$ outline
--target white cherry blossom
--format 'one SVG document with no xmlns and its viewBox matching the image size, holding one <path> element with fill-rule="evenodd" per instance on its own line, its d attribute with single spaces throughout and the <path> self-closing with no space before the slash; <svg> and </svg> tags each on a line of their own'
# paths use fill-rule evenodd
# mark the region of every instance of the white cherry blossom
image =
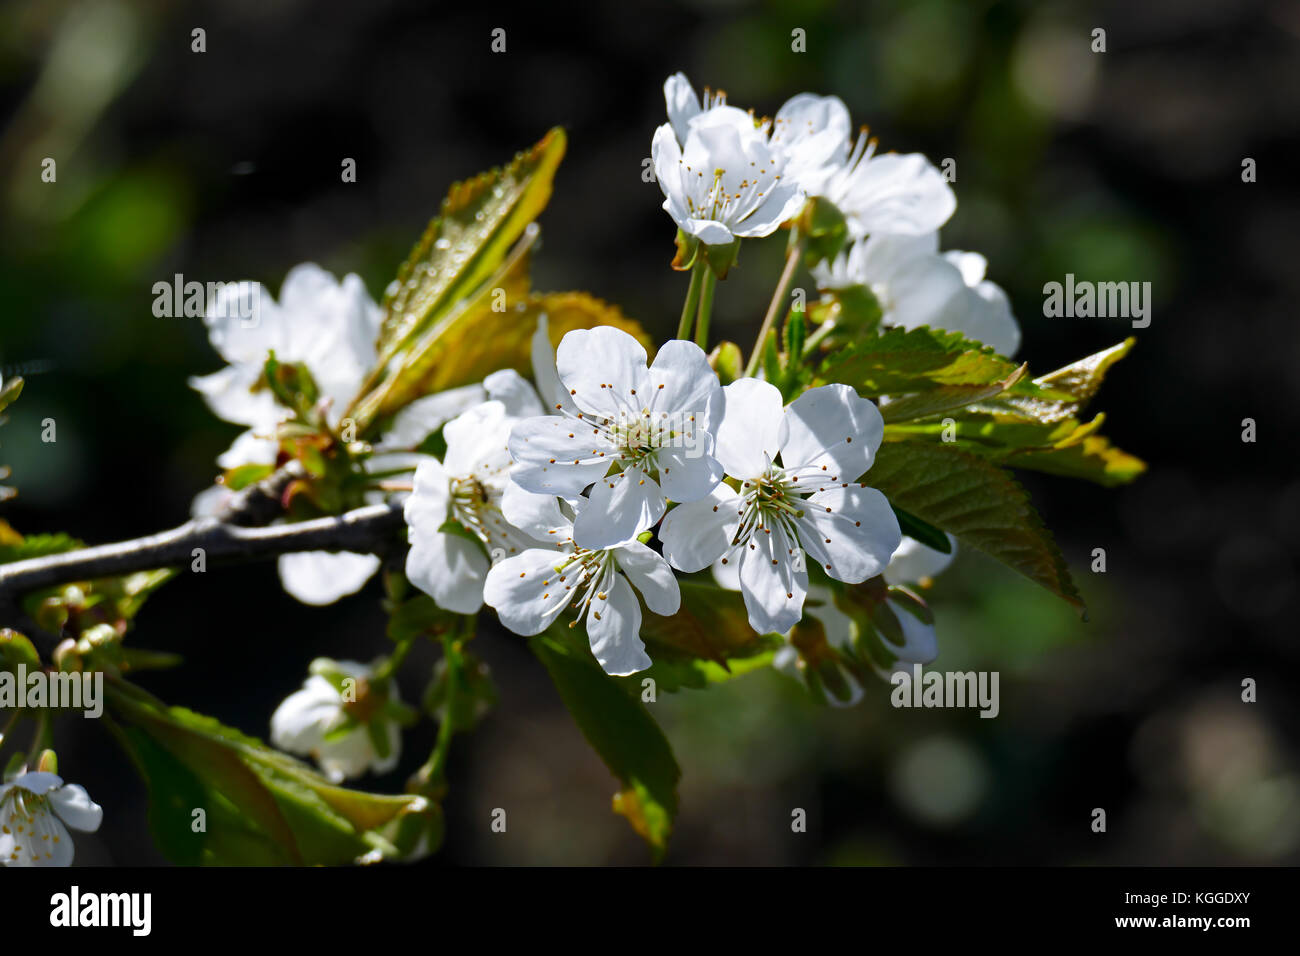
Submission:
<svg viewBox="0 0 1300 956">
<path fill-rule="evenodd" d="M 513 525 L 502 515 L 501 504 L 512 462 L 508 444 L 512 427 L 518 422 L 501 400 L 483 403 L 446 424 L 444 431 L 448 450 L 442 462 L 427 457 L 416 470 L 413 491 L 403 504 L 411 545 L 406 562 L 406 575 L 411 582 L 433 597 L 438 606 L 462 614 L 474 613 L 482 606 L 484 581 L 492 563 L 540 545 Z M 530 405 L 517 406 L 518 410 L 540 412 L 541 407 L 534 396 Z"/>
<path fill-rule="evenodd" d="M 680 502 L 695 501 L 707 496 L 721 477 L 721 467 L 713 455 L 712 417 L 722 391 L 703 351 L 696 344 L 675 339 L 664 344 L 648 368 L 646 350 L 631 335 L 613 327 L 604 326 L 566 333 L 556 353 L 557 378 L 567 396 L 553 407 L 557 414 L 526 419 L 513 426 L 508 447 L 516 462 L 512 479 L 528 491 L 574 499 L 591 485 L 590 501 L 576 519 L 575 538 L 581 547 L 597 549 L 614 545 L 655 524 L 665 511 L 666 499 Z"/>
<path fill-rule="evenodd" d="M 659 532 L 665 556 L 679 571 L 696 572 L 719 560 L 736 564 L 750 623 L 758 633 L 787 633 L 800 619 L 808 584 L 807 564 L 815 561 L 830 578 L 856 584 L 881 572 L 901 540 L 898 522 L 884 495 L 857 480 L 869 468 L 883 436 L 883 422 L 876 406 L 843 384 L 810 389 L 784 409 L 778 389 L 757 379 L 743 379 L 726 386 L 722 419 L 717 430 L 717 455 L 728 475 L 739 482 L 739 491 L 720 483 L 708 498 L 676 507 L 666 516 Z"/>
<path fill-rule="evenodd" d="M 767 236 L 796 214 L 806 198 L 797 183 L 785 176 L 785 155 L 772 147 L 766 130 L 756 125 L 751 114 L 727 105 L 715 105 L 677 126 L 686 132 L 681 140 L 672 122 L 659 126 L 652 139 L 652 158 L 657 181 L 666 198 L 663 207 L 685 233 L 710 246 L 727 245 L 738 239 Z"/>
<path fill-rule="evenodd" d="M 572 626 L 583 620 L 593 654 L 607 674 L 624 676 L 644 669 L 652 664 L 639 635 L 642 616 L 636 593 L 640 592 L 651 612 L 667 616 L 677 613 L 681 602 L 677 580 L 665 559 L 635 538 L 645 527 L 607 549 L 585 549 L 574 542 L 574 514 L 592 506 L 585 498 L 563 503 L 553 495 L 537 495 L 512 484 L 505 490 L 503 511 L 510 522 L 551 547 L 537 547 L 496 564 L 488 573 L 484 593 L 486 603 L 496 609 L 504 626 L 526 637 L 545 631 L 569 607 L 577 610 Z"/>
<path fill-rule="evenodd" d="M 383 711 L 389 701 L 400 705 L 395 683 L 390 680 L 382 687 L 374 686 L 375 674 L 371 667 L 354 661 L 319 659 L 312 662 L 311 673 L 301 688 L 285 699 L 271 717 L 271 741 L 277 748 L 314 759 L 328 778 L 335 783 L 364 774 L 369 769 L 378 774 L 386 773 L 397 765 L 401 749 L 400 726 Z M 379 735 L 387 742 L 387 754 L 381 756 L 371 736 L 370 724 L 376 724 Z"/>
<path fill-rule="evenodd" d="M 918 236 L 875 235 L 854 243 L 832 263 L 813 269 L 821 288 L 834 289 L 852 285 L 868 286 L 881 304 L 883 325 L 912 329 L 923 326 L 959 332 L 968 338 L 983 343 L 1005 356 L 1013 356 L 1020 344 L 1020 331 L 1004 291 L 985 277 L 986 261 L 977 253 L 957 252 L 939 253 L 936 232 Z"/>
<path fill-rule="evenodd" d="M 84 788 L 75 784 L 66 784 L 57 774 L 41 771 L 29 771 L 0 786 L 0 865 L 16 867 L 70 867 L 74 857 L 74 845 L 68 829 L 94 833 L 104 818 L 102 808 L 91 799 Z"/>
</svg>

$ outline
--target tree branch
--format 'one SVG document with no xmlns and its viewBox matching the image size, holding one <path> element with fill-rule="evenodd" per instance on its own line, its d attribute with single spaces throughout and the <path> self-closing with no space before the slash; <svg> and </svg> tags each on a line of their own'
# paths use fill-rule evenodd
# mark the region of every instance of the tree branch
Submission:
<svg viewBox="0 0 1300 956">
<path fill-rule="evenodd" d="M 404 524 L 401 504 L 392 503 L 363 507 L 341 515 L 294 523 L 261 527 L 242 527 L 214 517 L 197 518 L 170 530 L 140 538 L 0 565 L 0 614 L 17 606 L 19 594 L 70 581 L 90 580 L 165 567 L 188 565 L 194 558 L 194 549 L 203 549 L 206 561 L 255 560 L 301 551 L 323 550 L 386 554 L 398 541 L 396 533 Z"/>
</svg>

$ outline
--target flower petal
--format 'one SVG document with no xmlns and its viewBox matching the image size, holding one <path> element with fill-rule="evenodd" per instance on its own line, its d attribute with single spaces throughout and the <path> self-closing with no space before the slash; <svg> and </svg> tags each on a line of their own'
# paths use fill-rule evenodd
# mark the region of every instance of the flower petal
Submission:
<svg viewBox="0 0 1300 956">
<path fill-rule="evenodd" d="M 496 610 L 503 625 L 515 633 L 526 637 L 538 634 L 552 624 L 568 603 L 573 594 L 565 582 L 559 580 L 561 572 L 556 570 L 570 560 L 566 555 L 551 550 L 533 549 L 498 563 L 488 572 L 483 592 L 485 602 Z"/>
<path fill-rule="evenodd" d="M 833 384 L 808 390 L 793 401 L 786 412 L 787 433 L 782 448 L 782 463 L 787 469 L 798 468 L 813 469 L 812 475 L 800 474 L 800 484 L 818 480 L 818 469 L 824 470 L 828 481 L 853 482 L 869 469 L 875 452 L 883 438 L 883 420 L 874 403 L 860 396 L 849 385 Z"/>
<path fill-rule="evenodd" d="M 615 548 L 615 560 L 635 589 L 639 592 L 650 610 L 658 615 L 671 616 L 680 609 L 680 588 L 671 568 L 662 556 L 639 541 L 632 541 Z"/>
<path fill-rule="evenodd" d="M 688 573 L 700 571 L 712 564 L 730 549 L 739 524 L 741 503 L 740 496 L 727 485 L 719 483 L 706 498 L 677 506 L 667 513 L 658 532 L 663 548 L 663 555 L 673 567 Z"/>
<path fill-rule="evenodd" d="M 49 793 L 48 799 L 60 820 L 70 828 L 85 832 L 95 832 L 102 823 L 103 809 L 91 799 L 88 793 L 82 786 L 75 784 L 67 784 Z"/>
<path fill-rule="evenodd" d="M 798 519 L 800 543 L 809 557 L 818 562 L 829 576 L 846 583 L 859 583 L 882 572 L 902 539 L 898 521 L 885 496 L 875 489 L 852 484 L 848 488 L 836 487 L 815 494 L 806 500 L 804 517 Z"/>
<path fill-rule="evenodd" d="M 468 614 L 476 612 L 482 606 L 484 582 L 490 563 L 480 544 L 459 534 L 436 531 L 432 533 L 414 533 L 405 566 L 406 577 L 418 588 L 431 596 L 438 606 L 455 613 Z"/>
<path fill-rule="evenodd" d="M 605 477 L 595 483 L 588 502 L 575 517 L 573 539 L 579 547 L 594 550 L 608 548 L 632 539 L 655 524 L 663 516 L 666 505 L 663 493 L 656 481 L 638 467 L 630 466 L 621 473 Z"/>
<path fill-rule="evenodd" d="M 478 383 L 435 393 L 416 400 L 407 405 L 396 414 L 387 432 L 383 434 L 377 447 L 390 448 L 408 448 L 417 446 L 453 418 L 487 399 L 484 387 Z"/>
<path fill-rule="evenodd" d="M 685 74 L 679 71 L 667 79 L 664 84 L 664 94 L 668 118 L 674 134 L 679 142 L 684 141 L 688 133 L 690 120 L 701 112 L 701 106 L 695 92 Z"/>
<path fill-rule="evenodd" d="M 785 419 L 781 394 L 774 385 L 752 378 L 742 378 L 724 387 L 721 420 L 717 425 L 714 456 L 719 460 L 728 475 L 744 479 L 752 478 L 762 474 L 769 460 L 776 457 L 784 442 Z"/>
<path fill-rule="evenodd" d="M 555 416 L 543 416 L 521 420 L 513 425 L 508 442 L 509 451 L 515 462 L 509 476 L 520 486 L 535 493 L 556 495 L 568 498 L 577 496 L 589 485 L 603 477 L 608 471 L 618 449 L 599 434 L 586 430 L 581 422 Z"/>
<path fill-rule="evenodd" d="M 647 386 L 647 356 L 644 348 L 631 334 L 610 326 L 598 326 L 591 329 L 581 329 L 568 332 L 560 342 L 556 357 L 558 375 L 562 383 L 569 391 L 574 402 L 582 411 L 615 421 L 629 414 L 635 418 L 650 392 Z"/>
<path fill-rule="evenodd" d="M 609 591 L 604 599 L 594 596 L 586 618 L 586 627 L 592 652 L 607 674 L 621 677 L 650 667 L 652 662 L 646 653 L 639 635 L 641 620 L 640 606 L 627 580 L 620 575 L 614 573 Z"/>
<path fill-rule="evenodd" d="M 742 550 L 740 558 L 740 582 L 750 625 L 760 634 L 788 632 L 800 619 L 807 586 L 807 571 L 797 570 L 790 552 L 793 546 L 780 526 L 775 526 L 770 533 L 757 532 Z"/>
<path fill-rule="evenodd" d="M 381 560 L 374 555 L 343 552 L 314 551 L 283 554 L 278 558 L 278 570 L 282 585 L 287 593 L 303 603 L 318 606 L 328 605 L 361 589 L 380 567 Z"/>
<path fill-rule="evenodd" d="M 683 447 L 663 447 L 656 453 L 655 460 L 658 470 L 660 487 L 664 496 L 671 500 L 679 502 L 691 502 L 706 497 L 724 476 L 721 464 L 701 447 Z M 693 438 L 703 444 L 706 436 L 698 433 Z"/>
<path fill-rule="evenodd" d="M 923 578 L 932 578 L 947 568 L 955 558 L 956 546 L 956 538 L 949 533 L 948 538 L 953 551 L 946 554 L 923 544 L 915 539 L 905 536 L 891 557 L 890 561 L 883 574 L 885 581 L 890 584 L 908 584 L 920 582 Z"/>
<path fill-rule="evenodd" d="M 545 413 L 537 392 L 529 382 L 513 369 L 503 369 L 486 376 L 483 384 L 489 398 L 502 404 L 508 417 L 515 418 L 531 417 L 541 415 Z"/>
<path fill-rule="evenodd" d="M 572 535 L 572 522 L 562 513 L 556 496 L 539 494 L 527 491 L 511 481 L 505 486 L 501 501 L 501 509 L 506 521 L 539 542 L 557 546 L 570 542 Z"/>
</svg>

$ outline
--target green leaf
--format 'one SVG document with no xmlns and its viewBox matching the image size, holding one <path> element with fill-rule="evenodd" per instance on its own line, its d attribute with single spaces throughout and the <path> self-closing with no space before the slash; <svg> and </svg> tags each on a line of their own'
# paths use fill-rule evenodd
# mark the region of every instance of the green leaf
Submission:
<svg viewBox="0 0 1300 956">
<path fill-rule="evenodd" d="M 967 339 L 957 333 L 922 327 L 910 330 L 890 328 L 880 335 L 852 345 L 833 354 L 825 360 L 813 384 L 817 385 L 838 382 L 851 385 L 865 396 L 900 395 L 947 386 L 988 386 L 1004 381 L 1016 371 L 1017 364 L 996 354 L 992 349 Z"/>
<path fill-rule="evenodd" d="M 632 826 L 649 844 L 656 861 L 662 859 L 678 805 L 677 786 L 681 773 L 667 740 L 643 704 L 629 696 L 617 682 L 603 673 L 585 648 L 577 649 L 544 633 L 529 640 L 529 646 L 545 666 L 571 715 L 593 748 L 624 787 L 614 798 L 614 810 L 627 817 Z"/>
<path fill-rule="evenodd" d="M 986 385 L 947 385 L 892 400 L 880 406 L 881 416 L 886 423 L 931 418 L 957 411 L 975 403 L 996 397 L 1020 382 L 1027 370 L 1027 365 L 1020 365 L 1006 379 Z"/>
<path fill-rule="evenodd" d="M 1015 419 L 1045 423 L 1054 423 L 1079 415 L 1093 397 L 1110 368 L 1129 353 L 1137 340 L 1131 337 L 1122 342 L 1028 382 L 1023 381 L 992 401 L 981 399 L 974 410 L 988 414 L 999 420 Z"/>
<path fill-rule="evenodd" d="M 452 186 L 440 210 L 398 273 L 382 301 L 383 315 L 377 346 L 380 367 L 495 274 L 510 248 L 545 207 L 551 194 L 554 175 L 566 149 L 565 131 L 555 127 L 531 149 L 518 155 L 508 166 L 492 170 Z"/>
<path fill-rule="evenodd" d="M 0 541 L 0 563 L 8 563 L 72 551 L 84 547 L 84 543 L 66 534 L 60 533 L 19 535 L 13 532 Z"/>
<path fill-rule="evenodd" d="M 946 425 L 939 423 L 896 423 L 885 426 L 886 442 L 903 438 L 941 442 L 1000 464 L 1097 482 L 1106 486 L 1115 486 L 1132 481 L 1147 469 L 1140 459 L 1117 448 L 1097 433 L 1106 418 L 1101 413 L 1087 423 L 1070 417 L 1052 423 L 993 417 L 967 411 Z"/>
<path fill-rule="evenodd" d="M 24 384 L 24 380 L 20 377 L 15 377 L 6 382 L 0 376 L 0 412 L 2 412 L 18 398 L 22 391 Z"/>
<path fill-rule="evenodd" d="M 424 797 L 367 794 L 333 785 L 307 766 L 209 718 L 181 708 L 168 707 L 133 686 L 116 680 L 106 685 L 115 734 L 138 767 L 150 791 L 150 824 L 161 849 L 177 863 L 220 865 L 335 864 L 352 862 L 375 850 L 390 854 L 396 851 L 378 830 L 395 824 L 403 814 L 426 814 L 434 811 Z M 206 811 L 206 828 L 195 832 L 195 809 Z"/>
<path fill-rule="evenodd" d="M 883 492 L 890 500 L 935 527 L 953 534 L 963 543 L 983 551 L 1068 601 L 1083 614 L 1087 613 L 1059 549 L 1022 488 L 1009 473 L 989 462 L 946 444 L 901 441 L 884 443 L 864 480 Z"/>
<path fill-rule="evenodd" d="M 924 545 L 945 554 L 951 553 L 951 542 L 943 532 L 902 508 L 891 502 L 891 507 L 900 525 L 900 529 L 904 535 L 912 538 Z"/>
</svg>

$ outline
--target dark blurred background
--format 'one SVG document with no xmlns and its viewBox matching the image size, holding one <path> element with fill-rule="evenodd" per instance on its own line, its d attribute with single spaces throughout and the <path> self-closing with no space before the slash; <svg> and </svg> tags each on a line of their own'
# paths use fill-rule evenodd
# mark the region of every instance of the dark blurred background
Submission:
<svg viewBox="0 0 1300 956">
<path fill-rule="evenodd" d="M 1152 465 L 1136 486 L 1115 491 L 1030 474 L 1023 478 L 1064 548 L 1093 614 L 1085 625 L 1061 602 L 980 555 L 965 553 L 929 594 L 939 620 L 940 668 L 1000 670 L 1002 712 L 892 710 L 883 682 L 855 710 L 827 711 L 777 673 L 752 674 L 713 691 L 663 695 L 654 707 L 684 767 L 681 814 L 667 861 L 680 864 L 921 863 L 1258 864 L 1300 861 L 1300 724 L 1297 720 L 1296 569 L 1300 492 L 1295 473 L 1300 223 L 1295 174 L 1300 147 L 1300 5 L 1279 0 L 1159 0 L 1089 4 L 998 0 L 859 3 L 698 0 L 671 4 L 469 5 L 228 0 L 182 3 L 11 1 L 0 7 L 0 368 L 28 379 L 0 441 L 20 494 L 0 515 L 24 532 L 64 530 L 97 544 L 178 524 L 238 429 L 213 419 L 185 379 L 220 367 L 198 320 L 151 315 L 155 281 L 259 279 L 277 293 L 285 272 L 302 260 L 361 275 L 377 298 L 451 182 L 505 160 L 559 123 L 571 134 L 534 269 L 537 289 L 584 288 L 619 304 L 661 338 L 672 333 L 686 281 L 668 270 L 674 229 L 640 167 L 663 112 L 661 81 L 677 69 L 768 115 L 800 90 L 839 94 L 886 148 L 956 158 L 959 206 L 942 244 L 985 253 L 1025 332 L 1021 355 L 1040 373 L 1125 338 L 1126 320 L 1042 317 L 1043 283 L 1077 278 L 1152 282 L 1154 319 L 1099 395 L 1111 437 Z M 481 728 L 454 746 L 444 863 L 643 863 L 648 854 L 608 804 L 616 783 L 585 744 L 521 640 L 487 628 L 474 645 L 492 666 L 503 700 Z M 129 641 L 186 654 L 185 668 L 143 679 L 152 691 L 258 735 L 317 654 L 366 659 L 385 648 L 377 585 L 328 609 L 304 608 L 281 592 L 272 564 L 182 576 L 149 601 Z M 59 725 L 61 768 L 106 807 L 103 831 L 78 843 L 78 862 L 158 863 L 145 826 L 144 792 L 102 729 L 77 719 Z M 749 344 L 779 270 L 781 239 L 749 244 L 716 299 L 715 334 Z M 368 789 L 397 789 L 433 743 L 429 723 L 407 734 L 403 766 Z M 413 657 L 403 688 L 417 699 L 433 656 Z M 1108 572 L 1089 573 L 1092 548 L 1107 549 Z M 488 829 L 494 807 L 508 809 L 508 833 Z M 794 807 L 808 810 L 809 833 L 790 832 Z M 1107 809 L 1108 833 L 1090 832 L 1092 808 Z M 57 158 L 57 184 L 40 181 L 42 158 Z M 357 160 L 357 183 L 340 183 L 342 158 Z M 1240 702 L 1244 677 L 1258 681 L 1258 703 Z M 489 51 L 493 28 L 506 29 L 507 52 Z M 44 418 L 57 420 L 57 443 L 40 442 Z M 206 29 L 206 53 L 190 52 L 193 28 Z M 1245 417 L 1257 420 L 1258 442 L 1240 440 Z M 806 30 L 807 53 L 791 52 L 793 29 Z M 1242 182 L 1244 158 L 1256 160 L 1258 182 Z M 1090 51 L 1096 27 L 1106 29 L 1106 53 Z"/>
</svg>

